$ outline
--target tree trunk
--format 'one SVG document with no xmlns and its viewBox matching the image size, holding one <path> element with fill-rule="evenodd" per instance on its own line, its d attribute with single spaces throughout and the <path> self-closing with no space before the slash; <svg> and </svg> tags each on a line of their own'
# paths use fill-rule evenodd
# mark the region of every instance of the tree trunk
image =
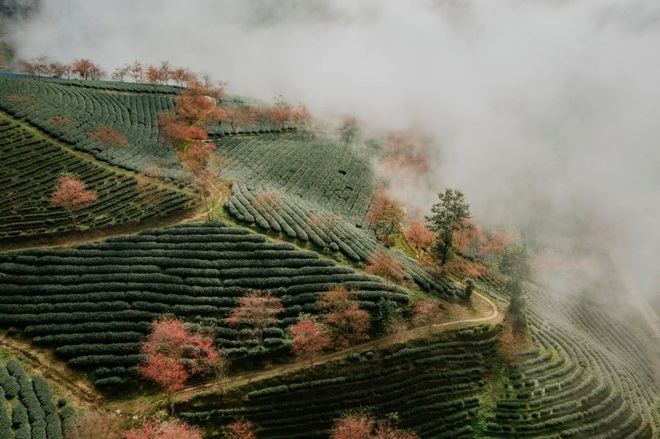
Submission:
<svg viewBox="0 0 660 439">
<path fill-rule="evenodd" d="M 72 223 L 72 224 L 76 230 L 79 230 L 79 228 L 77 224 L 76 217 L 75 213 L 73 209 L 67 209 L 68 213 L 69 212 Z"/>
</svg>

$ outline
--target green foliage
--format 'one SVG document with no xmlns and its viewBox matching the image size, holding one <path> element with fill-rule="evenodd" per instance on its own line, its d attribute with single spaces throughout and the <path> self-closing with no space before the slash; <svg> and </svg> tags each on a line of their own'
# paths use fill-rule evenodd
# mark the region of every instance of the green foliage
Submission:
<svg viewBox="0 0 660 439">
<path fill-rule="evenodd" d="M 463 192 L 459 190 L 447 188 L 444 193 L 438 194 L 439 202 L 433 205 L 431 209 L 432 215 L 425 217 L 430 229 L 438 234 L 434 248 L 440 255 L 441 263 L 444 265 L 451 256 L 453 251 L 453 236 L 455 231 L 462 230 L 471 226 L 464 221 L 470 217 L 469 205 L 465 200 Z"/>
<path fill-rule="evenodd" d="M 392 252 L 379 242 L 365 219 L 374 201 L 372 195 L 376 184 L 367 154 L 329 138 L 317 137 L 312 140 L 300 133 L 285 136 L 267 135 L 255 137 L 233 137 L 218 144 L 219 150 L 234 161 L 225 174 L 236 181 L 232 187 L 233 194 L 227 205 L 228 212 L 238 220 L 262 229 L 313 244 L 320 251 L 332 253 L 340 252 L 354 262 L 367 261 L 375 251 L 394 255 L 413 280 L 423 288 L 450 297 L 457 296 L 459 288 L 445 278 L 430 275 L 413 260 L 398 252 Z"/>
<path fill-rule="evenodd" d="M 157 123 L 157 113 L 172 111 L 174 106 L 172 95 L 146 94 L 134 85 L 124 84 L 124 89 L 134 88 L 137 93 L 107 93 L 97 87 L 85 87 L 89 81 L 45 81 L 22 79 L 0 78 L 0 108 L 14 116 L 23 119 L 76 148 L 96 155 L 99 159 L 106 160 L 111 157 L 113 164 L 139 172 L 148 166 L 155 164 L 164 164 L 165 176 L 171 178 L 176 177 L 179 167 L 174 151 L 161 140 Z M 111 128 L 126 137 L 131 146 L 111 155 L 103 146 L 88 138 L 89 133 L 102 126 Z M 53 124 L 51 117 L 58 117 L 72 122 L 66 124 Z M 11 96 L 26 96 L 27 102 L 12 100 Z"/>
<path fill-rule="evenodd" d="M 6 397 L 5 393 L 2 387 L 0 387 L 0 437 L 11 438 L 13 433 L 11 428 L 12 424 L 10 416 L 7 410 L 7 405 L 5 401 Z"/>
<path fill-rule="evenodd" d="M 203 426 L 223 424 L 237 417 L 244 416 L 250 419 L 259 419 L 259 428 L 264 437 L 295 437 L 297 433 L 304 432 L 305 437 L 323 437 L 333 420 L 346 410 L 357 410 L 368 407 L 382 417 L 389 413 L 397 412 L 398 416 L 392 418 L 397 427 L 414 430 L 422 437 L 454 437 L 444 435 L 452 431 L 464 432 L 455 437 L 466 437 L 465 432 L 471 431 L 472 413 L 479 404 L 485 390 L 472 384 L 487 376 L 483 365 L 492 360 L 497 334 L 492 331 L 486 331 L 474 337 L 467 337 L 461 342 L 441 340 L 414 348 L 402 349 L 380 359 L 374 357 L 367 363 L 358 352 L 351 356 L 350 364 L 328 370 L 322 376 L 281 378 L 263 383 L 247 394 L 247 400 L 236 406 L 231 403 L 219 405 L 217 400 L 206 404 L 203 397 L 179 404 L 180 415 Z"/>
<path fill-rule="evenodd" d="M 52 346 L 56 354 L 72 366 L 95 370 L 96 384 L 105 386 L 124 382 L 134 374 L 132 368 L 140 359 L 139 350 L 141 338 L 148 331 L 150 322 L 162 313 L 187 316 L 213 329 L 218 336 L 219 347 L 227 348 L 230 355 L 244 355 L 253 345 L 237 331 L 225 326 L 224 319 L 234 307 L 236 300 L 247 292 L 262 288 L 270 291 L 280 299 L 285 308 L 278 323 L 264 331 L 264 345 L 273 350 L 285 346 L 283 328 L 296 321 L 300 312 L 317 312 L 316 300 L 320 294 L 337 285 L 355 290 L 361 306 L 373 310 L 383 298 L 393 307 L 408 303 L 407 291 L 385 283 L 382 279 L 362 274 L 319 257 L 318 253 L 298 250 L 292 244 L 271 242 L 244 229 L 232 228 L 223 223 L 192 223 L 84 245 L 74 249 L 38 249 L 0 254 L 0 288 L 3 292 L 3 302 L 0 306 L 0 323 L 24 328 L 36 343 Z"/>
<path fill-rule="evenodd" d="M 525 244 L 514 244 L 504 248 L 499 257 L 498 266 L 501 272 L 508 276 L 508 280 L 506 284 L 506 290 L 510 297 L 509 311 L 515 315 L 514 326 L 518 331 L 526 326 L 525 310 L 526 299 L 524 295 L 524 281 L 530 274 L 529 259 Z"/>
<path fill-rule="evenodd" d="M 154 186 L 139 188 L 138 182 L 134 177 L 114 172 L 74 154 L 22 127 L 18 124 L 0 117 L 0 176 L 0 190 L 5 196 L 0 207 L 0 215 L 3 219 L 0 229 L 0 238 L 42 234 L 74 230 L 65 209 L 50 205 L 51 198 L 61 174 L 72 173 L 86 184 L 86 188 L 95 192 L 99 200 L 77 214 L 81 226 L 94 228 L 133 221 L 137 221 L 174 213 L 185 209 L 191 198 L 186 194 Z"/>
<path fill-rule="evenodd" d="M 21 364 L 15 360 L 11 360 L 6 365 L 0 365 L 0 377 L 5 377 L 0 385 L 0 438 L 20 438 L 63 439 L 61 419 L 64 419 L 65 412 L 64 408 L 60 409 L 55 403 L 48 382 L 39 376 L 35 376 L 30 379 L 26 374 Z M 11 377 L 14 381 L 7 381 L 6 376 Z M 10 393 L 6 392 L 7 388 L 11 389 Z M 18 385 L 18 390 L 13 388 Z M 11 413 L 8 407 L 12 408 Z M 69 407 L 60 405 L 59 407 Z"/>
</svg>

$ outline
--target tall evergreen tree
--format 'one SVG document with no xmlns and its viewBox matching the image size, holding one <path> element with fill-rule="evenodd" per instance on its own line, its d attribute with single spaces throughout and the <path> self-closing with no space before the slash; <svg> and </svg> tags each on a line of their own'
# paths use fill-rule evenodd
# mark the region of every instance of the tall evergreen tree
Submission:
<svg viewBox="0 0 660 439">
<path fill-rule="evenodd" d="M 514 315 L 514 328 L 521 331 L 526 325 L 525 309 L 526 301 L 523 282 L 530 274 L 529 259 L 525 244 L 514 244 L 505 248 L 500 255 L 498 265 L 501 272 L 509 276 L 506 286 L 507 291 L 510 295 L 510 300 L 509 311 Z"/>
<path fill-rule="evenodd" d="M 431 209 L 432 215 L 426 217 L 426 221 L 429 226 L 429 229 L 437 233 L 435 245 L 435 250 L 439 253 L 442 266 L 452 257 L 454 241 L 454 232 L 472 227 L 466 220 L 470 217 L 469 205 L 465 200 L 463 192 L 459 190 L 447 188 L 444 193 L 438 194 L 439 202 L 433 205 Z"/>
</svg>

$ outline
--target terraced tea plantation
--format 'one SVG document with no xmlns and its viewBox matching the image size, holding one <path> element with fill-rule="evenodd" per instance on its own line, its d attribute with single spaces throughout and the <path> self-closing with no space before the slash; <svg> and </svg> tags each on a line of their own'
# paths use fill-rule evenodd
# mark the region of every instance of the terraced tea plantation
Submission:
<svg viewBox="0 0 660 439">
<path fill-rule="evenodd" d="M 62 399 L 55 403 L 48 383 L 40 376 L 28 377 L 21 364 L 15 360 L 11 360 L 6 365 L 0 364 L 0 437 L 10 439 L 63 439 L 65 431 L 69 429 L 73 421 L 74 409 Z"/>
<path fill-rule="evenodd" d="M 615 305 L 553 296 L 530 284 L 528 318 L 532 349 L 514 356 L 508 365 L 498 347 L 507 348 L 507 333 L 501 324 L 494 327 L 452 313 L 476 315 L 480 304 L 444 304 L 455 330 L 432 335 L 423 327 L 406 332 L 407 345 L 380 340 L 347 355 L 332 353 L 312 369 L 278 363 L 266 370 L 245 372 L 246 366 L 285 360 L 292 340 L 285 330 L 304 313 L 318 314 L 316 298 L 337 285 L 356 290 L 360 306 L 379 319 L 384 300 L 400 309 L 425 296 L 411 281 L 433 295 L 455 300 L 463 288 L 443 276 L 430 272 L 402 253 L 380 244 L 366 221 L 377 182 L 371 169 L 369 152 L 318 134 L 300 133 L 288 123 L 275 129 L 257 124 L 245 127 L 213 126 L 208 129 L 220 152 L 233 161 L 224 176 L 234 182 L 225 213 L 251 229 L 220 222 L 187 223 L 65 248 L 38 248 L 0 253 L 0 327 L 17 331 L 38 346 L 51 348 L 58 359 L 86 372 L 99 389 L 126 389 L 136 378 L 140 349 L 153 320 L 169 313 L 185 320 L 191 329 L 215 331 L 216 343 L 232 360 L 238 384 L 225 393 L 209 391 L 211 383 L 185 390 L 193 397 L 175 404 L 175 415 L 204 428 L 206 437 L 224 437 L 220 429 L 241 416 L 255 423 L 257 438 L 327 438 L 334 420 L 349 410 L 367 410 L 401 428 L 413 430 L 422 438 L 660 439 L 660 397 L 657 385 L 657 350 L 647 334 L 607 311 Z M 80 226 L 92 229 L 187 213 L 199 200 L 183 189 L 176 153 L 158 137 L 157 113 L 171 110 L 179 88 L 141 84 L 0 78 L 0 245 L 21 238 L 72 231 L 68 212 L 49 203 L 60 175 L 73 174 L 99 197 L 77 216 Z M 0 365 L 0 369 L 0 439 L 60 439 L 72 421 L 73 409 L 63 401 L 55 402 L 47 383 L 39 377 L 28 378 L 18 361 Z M 248 329 L 229 328 L 224 321 L 243 295 L 256 290 L 268 290 L 284 304 L 277 322 L 265 330 L 262 351 Z M 401 287 L 358 271 L 378 252 L 396 256 L 406 273 Z M 81 151 L 134 172 L 157 164 L 180 189 L 172 189 L 100 163 Z M 475 282 L 480 291 L 507 302 L 505 278 L 493 267 Z M 125 135 L 130 145 L 112 150 L 89 138 L 90 132 L 105 126 Z M 141 410 L 164 413 L 162 400 L 139 395 Z M 222 104 L 227 107 L 252 102 L 234 96 Z M 624 306 L 628 299 L 620 293 L 616 306 Z"/>
<path fill-rule="evenodd" d="M 135 177 L 118 173 L 77 155 L 16 122 L 10 120 L 0 114 L 0 219 L 0 239 L 68 231 L 74 229 L 66 209 L 50 205 L 50 199 L 61 175 L 68 174 L 75 176 L 96 193 L 98 200 L 77 215 L 79 225 L 88 228 L 94 228 L 137 221 L 182 212 L 198 201 L 184 192 L 162 188 L 150 183 L 140 185 Z"/>
<path fill-rule="evenodd" d="M 2 296 L 0 307 L 0 325 L 21 328 L 38 344 L 53 346 L 56 354 L 72 366 L 96 370 L 96 385 L 116 384 L 134 372 L 132 368 L 140 359 L 139 351 L 141 338 L 149 330 L 151 321 L 164 313 L 195 319 L 216 328 L 218 345 L 232 355 L 244 355 L 257 341 L 240 339 L 238 331 L 225 326 L 223 319 L 246 292 L 258 289 L 268 290 L 280 299 L 286 310 L 279 315 L 280 325 L 266 330 L 265 347 L 277 348 L 283 341 L 283 328 L 294 322 L 301 312 L 316 312 L 316 297 L 338 284 L 356 290 L 362 308 L 375 309 L 381 297 L 403 305 L 408 301 L 407 292 L 399 287 L 387 284 L 380 278 L 359 273 L 321 257 L 315 252 L 297 250 L 293 244 L 269 242 L 264 236 L 250 233 L 248 229 L 229 227 L 223 223 L 193 223 L 159 230 L 144 231 L 136 235 L 112 239 L 96 244 L 85 244 L 73 249 L 38 249 L 0 254 L 0 289 Z"/>
<path fill-rule="evenodd" d="M 486 325 L 456 332 L 452 335 L 385 352 L 365 354 L 355 363 L 303 377 L 281 378 L 270 383 L 261 383 L 252 390 L 246 389 L 239 394 L 247 393 L 245 401 L 230 394 L 225 397 L 219 395 L 204 396 L 176 405 L 181 417 L 213 431 L 239 417 L 245 417 L 259 426 L 259 438 L 327 438 L 333 421 L 346 411 L 368 408 L 382 420 L 389 413 L 397 413 L 397 427 L 415 430 L 423 438 L 473 438 L 478 430 L 480 404 L 485 392 L 484 384 L 491 376 L 491 370 L 496 362 L 495 354 L 498 332 Z"/>
<path fill-rule="evenodd" d="M 414 430 L 423 438 L 658 438 L 658 401 L 649 360 L 653 347 L 645 342 L 645 336 L 617 321 L 607 312 L 583 308 L 572 299 L 562 303 L 538 292 L 533 297 L 530 327 L 535 348 L 517 355 L 517 360 L 504 370 L 504 381 L 499 384 L 502 362 L 495 354 L 498 332 L 486 326 L 456 332 L 453 336 L 432 342 L 418 340 L 414 347 L 364 354 L 352 364 L 334 368 L 324 365 L 305 375 L 282 377 L 270 382 L 248 385 L 224 396 L 204 395 L 177 405 L 180 416 L 212 431 L 238 417 L 245 417 L 259 427 L 259 437 L 272 438 L 327 437 L 332 421 L 348 410 L 368 409 L 381 419 L 396 411 L 397 426 Z"/>
<path fill-rule="evenodd" d="M 317 250 L 341 251 L 345 256 L 355 261 L 367 261 L 376 251 L 395 255 L 406 271 L 406 275 L 425 289 L 434 291 L 449 298 L 460 294 L 459 287 L 443 277 L 431 275 L 411 259 L 399 252 L 390 251 L 378 242 L 365 219 L 370 207 L 375 183 L 368 157 L 341 143 L 322 137 L 312 139 L 303 134 L 285 135 L 238 136 L 222 140 L 218 145 L 218 149 L 228 155 L 235 163 L 227 170 L 227 176 L 236 180 L 232 187 L 233 195 L 227 205 L 228 211 L 240 221 L 314 245 Z"/>
<path fill-rule="evenodd" d="M 611 314 L 597 307 L 578 302 L 570 298 L 554 299 L 542 291 L 533 291 L 530 319 L 535 348 L 521 355 L 519 360 L 510 367 L 504 389 L 492 419 L 487 424 L 487 437 L 508 438 L 566 437 L 583 438 L 657 438 L 658 409 L 653 373 L 650 362 L 654 348 L 648 341 L 648 336 L 625 325 Z"/>
<path fill-rule="evenodd" d="M 173 149 L 160 140 L 156 114 L 163 111 L 174 111 L 173 95 L 153 92 L 144 93 L 148 86 L 137 84 L 120 84 L 100 89 L 85 81 L 24 80 L 0 78 L 0 108 L 16 118 L 22 119 L 76 148 L 93 154 L 100 159 L 133 171 L 139 172 L 150 165 L 157 165 L 165 169 L 165 177 L 176 178 L 181 169 Z M 90 133 L 101 127 L 108 127 L 125 136 L 130 146 L 109 152 L 105 146 L 89 138 Z"/>
<path fill-rule="evenodd" d="M 6 78 L 0 77 L 0 108 L 16 118 L 24 120 L 64 142 L 71 144 L 76 148 L 93 154 L 99 159 L 132 171 L 140 172 L 150 166 L 159 166 L 164 172 L 165 178 L 175 180 L 179 178 L 182 169 L 173 149 L 161 140 L 158 125 L 158 113 L 174 111 L 174 97 L 181 89 L 177 87 L 119 82 L 68 80 L 41 80 Z M 284 129 L 275 129 L 270 124 L 253 125 L 231 129 L 228 123 L 210 126 L 210 133 L 218 138 L 239 133 L 259 134 L 274 131 L 291 131 L 295 129 L 289 122 Z M 103 127 L 108 127 L 126 137 L 129 146 L 109 150 L 106 146 L 89 138 L 90 132 Z M 242 98 L 230 97 L 222 104 L 226 107 L 241 105 Z"/>
</svg>

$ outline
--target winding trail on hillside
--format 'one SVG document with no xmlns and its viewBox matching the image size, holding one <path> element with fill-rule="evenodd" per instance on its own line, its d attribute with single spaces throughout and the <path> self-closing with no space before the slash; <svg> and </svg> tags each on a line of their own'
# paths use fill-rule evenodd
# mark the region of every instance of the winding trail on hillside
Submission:
<svg viewBox="0 0 660 439">
<path fill-rule="evenodd" d="M 31 374 L 37 374 L 46 379 L 51 386 L 55 385 L 60 391 L 73 405 L 80 408 L 99 407 L 103 398 L 100 392 L 91 385 L 84 374 L 77 374 L 68 367 L 66 363 L 55 359 L 51 354 L 20 340 L 3 334 L 0 338 L 0 348 L 10 352 L 25 368 Z"/>
<path fill-rule="evenodd" d="M 462 319 L 412 328 L 400 333 L 385 336 L 375 340 L 359 344 L 352 347 L 322 355 L 315 359 L 314 366 L 342 359 L 350 353 L 363 353 L 376 349 L 381 350 L 406 341 L 450 330 L 467 328 L 479 323 L 488 323 L 497 324 L 502 320 L 503 316 L 495 302 L 484 294 L 474 291 L 473 296 L 477 296 L 489 307 L 489 314 L 481 317 Z M 194 386 L 188 387 L 176 393 L 176 399 L 181 400 L 187 400 L 193 397 L 222 390 L 226 390 L 259 381 L 280 376 L 310 368 L 308 362 L 297 362 L 278 365 L 268 369 L 231 376 L 219 381 L 208 382 Z"/>
</svg>

